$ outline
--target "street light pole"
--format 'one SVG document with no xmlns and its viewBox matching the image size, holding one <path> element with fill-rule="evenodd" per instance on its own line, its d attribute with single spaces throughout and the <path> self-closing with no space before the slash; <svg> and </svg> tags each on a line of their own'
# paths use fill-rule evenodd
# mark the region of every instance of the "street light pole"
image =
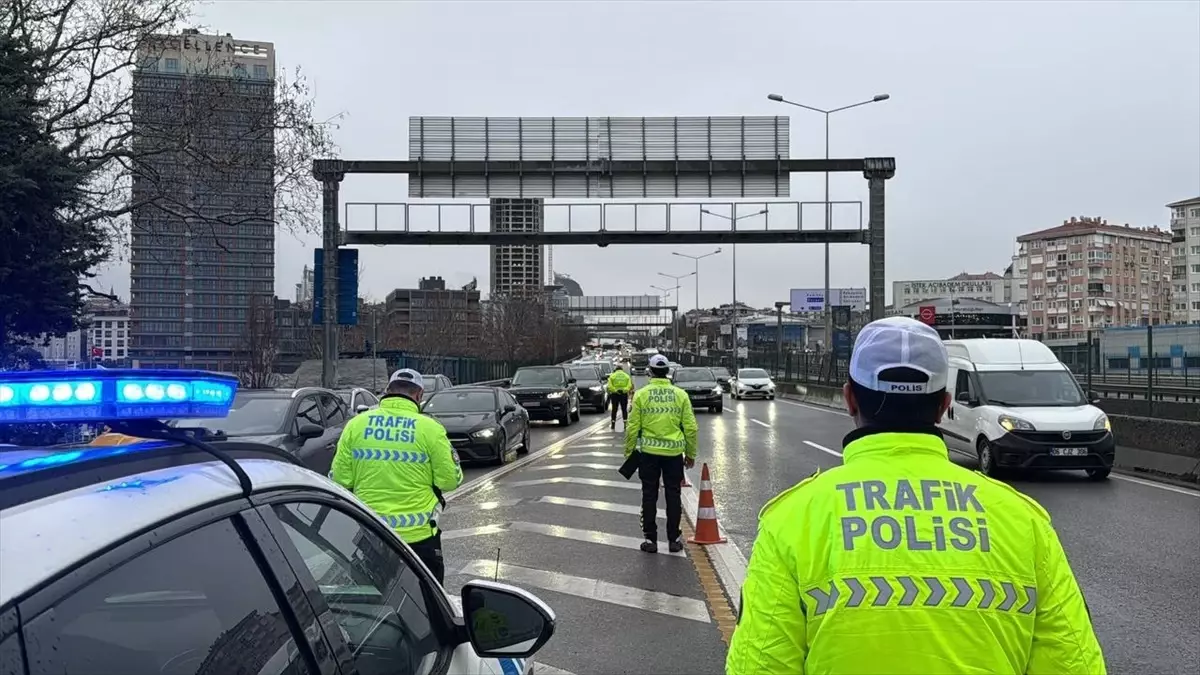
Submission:
<svg viewBox="0 0 1200 675">
<path fill-rule="evenodd" d="M 830 157 L 830 116 L 835 113 L 870 104 L 885 101 L 890 98 L 890 94 L 878 94 L 868 100 L 828 110 L 806 105 L 786 99 L 781 95 L 772 93 L 767 96 L 769 100 L 801 108 L 822 114 L 825 119 L 825 149 L 824 156 L 827 161 Z M 830 272 L 831 263 L 830 244 L 824 243 L 824 339 L 827 349 L 831 347 L 832 325 L 832 318 L 830 300 L 831 291 Z M 831 231 L 830 174 L 827 170 L 824 175 L 824 230 Z"/>
<path fill-rule="evenodd" d="M 680 295 L 678 291 L 681 287 L 680 280 L 696 274 L 696 271 L 682 275 L 674 275 L 658 272 L 659 275 L 676 281 L 676 285 L 673 287 L 676 293 L 676 304 L 678 309 Z M 672 331 L 674 344 L 677 358 L 680 354 L 679 343 L 679 330 L 676 321 L 676 311 L 672 312 Z"/>
<path fill-rule="evenodd" d="M 673 289 L 671 288 L 660 287 L 656 285 L 651 285 L 651 288 L 658 290 L 662 295 L 663 300 L 669 297 Z M 672 324 L 674 323 L 672 320 Z"/>
<path fill-rule="evenodd" d="M 705 258 L 721 253 L 722 249 L 717 247 L 717 249 L 704 255 L 696 256 L 676 252 L 672 252 L 673 255 L 687 258 L 693 260 L 695 267 L 694 273 L 695 277 L 695 294 L 697 317 L 695 331 L 695 343 L 698 356 L 700 340 L 700 327 L 699 316 L 700 312 L 699 293 L 698 275 L 699 267 L 699 261 Z"/>
<path fill-rule="evenodd" d="M 738 305 L 736 289 L 737 272 L 736 267 L 736 240 L 732 247 L 732 318 L 731 337 L 733 345 L 732 352 L 732 362 L 736 371 L 738 360 L 737 328 L 738 324 Z M 757 212 L 740 216 L 736 215 L 736 205 L 733 205 L 733 215 L 728 216 L 714 212 L 701 207 L 701 213 L 725 219 L 730 222 L 732 229 L 736 236 L 737 222 L 743 219 L 766 214 L 768 213 L 768 209 L 764 208 Z"/>
</svg>

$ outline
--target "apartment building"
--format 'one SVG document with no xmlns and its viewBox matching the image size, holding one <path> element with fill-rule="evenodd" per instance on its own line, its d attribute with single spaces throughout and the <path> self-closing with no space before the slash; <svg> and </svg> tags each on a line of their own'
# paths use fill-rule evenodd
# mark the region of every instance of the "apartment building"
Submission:
<svg viewBox="0 0 1200 675">
<path fill-rule="evenodd" d="M 537 298 L 542 294 L 545 276 L 544 246 L 520 244 L 516 245 L 496 245 L 491 247 L 490 265 L 491 295 L 493 300 L 505 298 Z M 498 233 L 536 233 L 543 231 L 544 213 L 544 200 L 539 198 L 492 198 L 489 203 L 491 231 Z"/>
<path fill-rule="evenodd" d="M 471 287 L 463 289 L 447 289 L 443 277 L 427 277 L 419 280 L 417 289 L 395 289 L 386 296 L 385 307 L 387 317 L 386 330 L 379 328 L 379 340 L 388 348 L 428 350 L 435 349 L 450 353 L 460 351 L 482 338 L 482 315 L 479 291 Z"/>
<path fill-rule="evenodd" d="M 274 290 L 274 49 L 271 44 L 185 30 L 181 35 L 155 35 L 139 46 L 139 63 L 132 76 L 132 128 L 136 146 L 146 151 L 133 160 L 132 202 L 142 205 L 132 211 L 130 355 L 144 367 L 190 368 L 230 371 L 245 357 L 247 324 L 251 307 L 271 304 Z"/>
<path fill-rule="evenodd" d="M 1172 319 L 1174 323 L 1200 324 L 1200 196 L 1190 199 L 1176 202 L 1166 205 L 1171 211 L 1170 219 L 1172 255 L 1171 281 L 1172 285 Z"/>
<path fill-rule="evenodd" d="M 1052 343 L 1073 344 L 1086 340 L 1088 330 L 1114 326 L 1159 325 L 1170 321 L 1171 299 L 1171 234 L 1157 227 L 1143 228 L 1113 225 L 1100 218 L 1072 218 L 1059 226 L 1018 236 L 1018 269 L 1026 270 L 1028 281 L 1029 319 L 1027 329 L 1031 337 Z"/>
</svg>

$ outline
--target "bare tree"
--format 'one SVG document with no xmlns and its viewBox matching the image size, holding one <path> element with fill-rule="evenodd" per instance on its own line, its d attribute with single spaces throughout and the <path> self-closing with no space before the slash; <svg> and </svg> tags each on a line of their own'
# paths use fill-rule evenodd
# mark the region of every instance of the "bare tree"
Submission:
<svg viewBox="0 0 1200 675">
<path fill-rule="evenodd" d="M 439 292 L 425 299 L 425 306 L 411 311 L 415 316 L 411 324 L 411 330 L 406 350 L 422 356 L 420 367 L 422 371 L 438 369 L 447 356 L 473 356 L 481 336 L 480 318 L 469 305 L 467 299 L 450 292 Z"/>
<path fill-rule="evenodd" d="M 243 335 L 243 343 L 237 375 L 242 386 L 249 388 L 265 388 L 273 386 L 275 382 L 275 366 L 279 351 L 279 347 L 275 327 L 274 304 L 273 298 L 268 296 L 253 296 L 248 311 L 247 322 Z"/>
<path fill-rule="evenodd" d="M 122 244 L 133 226 L 145 234 L 172 236 L 168 223 L 186 222 L 188 233 L 220 240 L 226 232 L 247 223 L 269 224 L 290 231 L 311 231 L 320 224 L 319 188 L 310 176 L 312 159 L 335 154 L 330 134 L 336 120 L 315 121 L 310 89 L 300 71 L 266 74 L 266 82 L 243 76 L 234 58 L 262 46 L 228 37 L 209 40 L 195 31 L 179 33 L 193 17 L 195 0 L 5 0 L 0 3 L 0 24 L 38 56 L 39 97 L 49 102 L 44 128 L 93 172 L 84 200 L 72 216 L 82 223 L 101 223 L 112 232 L 112 241 Z M 237 198 L 215 201 L 209 197 L 230 191 L 222 188 L 247 180 L 247 171 L 265 171 L 274 187 L 274 200 Z M 157 68 L 160 56 L 174 54 L 182 77 L 147 80 L 134 87 L 134 71 Z M 215 138 L 205 124 L 215 115 L 237 120 Z M 183 171 L 160 171 L 165 160 Z M 258 96 L 246 95 L 251 88 L 258 88 Z"/>
<path fill-rule="evenodd" d="M 485 314 L 484 324 L 483 357 L 518 362 L 552 360 L 581 343 L 576 330 L 567 330 L 556 313 L 548 309 L 544 302 L 537 299 L 511 298 L 494 298 Z"/>
</svg>

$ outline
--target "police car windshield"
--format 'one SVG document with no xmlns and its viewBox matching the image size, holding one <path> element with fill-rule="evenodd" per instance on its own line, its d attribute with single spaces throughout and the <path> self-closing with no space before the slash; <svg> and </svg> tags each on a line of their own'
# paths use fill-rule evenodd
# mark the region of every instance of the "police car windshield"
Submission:
<svg viewBox="0 0 1200 675">
<path fill-rule="evenodd" d="M 486 391 L 456 391 L 448 390 L 431 397 L 424 405 L 423 412 L 428 413 L 456 413 L 479 412 L 494 412 L 497 406 L 494 392 Z"/>
<path fill-rule="evenodd" d="M 676 383 L 689 382 L 710 382 L 714 381 L 713 373 L 708 369 L 696 368 L 685 368 L 678 370 L 675 374 L 674 379 Z"/>
<path fill-rule="evenodd" d="M 759 369 L 740 369 L 737 376 L 742 379 L 767 379 L 768 375 L 765 370 Z"/>
<path fill-rule="evenodd" d="M 563 371 L 558 368 L 544 368 L 542 369 L 528 369 L 518 370 L 511 383 L 515 386 L 561 386 L 565 384 Z"/>
<path fill-rule="evenodd" d="M 184 426 L 224 431 L 227 435 L 256 435 L 280 433 L 284 425 L 284 419 L 291 402 L 290 396 L 268 396 L 238 393 L 234 396 L 233 405 L 228 416 L 223 418 L 191 419 L 178 423 Z"/>
<path fill-rule="evenodd" d="M 980 386 L 986 401 L 996 405 L 1037 407 L 1056 406 L 1066 407 L 1086 405 L 1088 402 L 1073 375 L 1064 370 L 1025 370 L 1021 371 L 976 371 Z"/>
</svg>

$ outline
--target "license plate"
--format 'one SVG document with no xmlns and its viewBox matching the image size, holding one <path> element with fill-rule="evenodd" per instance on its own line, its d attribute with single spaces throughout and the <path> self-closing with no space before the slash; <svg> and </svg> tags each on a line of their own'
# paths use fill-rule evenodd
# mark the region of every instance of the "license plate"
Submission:
<svg viewBox="0 0 1200 675">
<path fill-rule="evenodd" d="M 541 403 L 536 401 L 530 401 L 528 402 L 524 402 L 520 405 L 527 408 L 532 407 L 537 407 L 541 405 Z"/>
<path fill-rule="evenodd" d="M 1051 456 L 1086 456 L 1088 453 L 1088 449 L 1081 447 L 1057 447 L 1051 449 Z"/>
</svg>

